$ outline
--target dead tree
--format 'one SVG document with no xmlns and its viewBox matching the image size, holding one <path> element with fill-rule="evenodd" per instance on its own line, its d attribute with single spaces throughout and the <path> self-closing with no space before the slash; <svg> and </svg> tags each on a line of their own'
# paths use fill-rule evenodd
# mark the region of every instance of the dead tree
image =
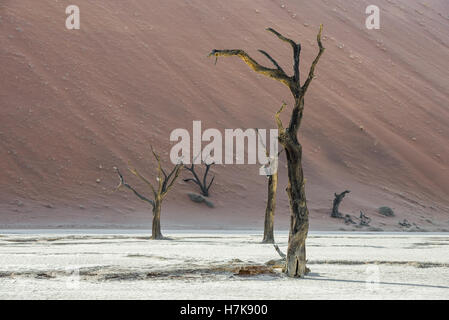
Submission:
<svg viewBox="0 0 449 320">
<path fill-rule="evenodd" d="M 153 210 L 152 233 L 151 239 L 157 240 L 164 239 L 161 230 L 160 218 L 161 214 L 161 208 L 162 202 L 170 189 L 172 188 L 182 169 L 183 165 L 182 163 L 176 164 L 170 173 L 168 175 L 162 167 L 160 158 L 151 147 L 151 149 L 153 154 L 157 162 L 157 188 L 154 188 L 152 183 L 146 178 L 138 172 L 135 168 L 129 167 L 129 171 L 149 186 L 153 194 L 153 199 L 144 196 L 129 184 L 125 182 L 124 178 L 118 168 L 115 168 L 120 179 L 120 182 L 116 189 L 120 189 L 122 186 L 127 188 L 133 192 L 139 199 L 150 204 Z"/>
<path fill-rule="evenodd" d="M 200 179 L 195 171 L 195 168 L 193 162 L 190 167 L 189 167 L 185 165 L 184 168 L 192 173 L 193 177 L 194 178 L 183 179 L 183 181 L 187 182 L 191 181 L 198 185 L 203 196 L 208 197 L 209 195 L 209 190 L 214 180 L 215 176 L 214 175 L 208 184 L 207 181 L 207 176 L 209 172 L 211 166 L 215 164 L 214 162 L 208 164 L 204 162 L 202 162 L 205 166 L 206 167 L 202 180 Z"/>
<path fill-rule="evenodd" d="M 277 162 L 281 151 L 273 158 L 270 157 L 267 147 L 263 145 L 265 149 L 266 155 L 268 162 L 264 167 L 266 167 L 268 183 L 268 191 L 266 208 L 264 222 L 264 233 L 262 243 L 274 243 L 274 219 L 276 203 L 276 199 L 278 179 Z M 273 166 L 276 166 L 275 170 L 273 173 Z M 256 129 L 257 133 L 260 135 L 258 129 Z"/>
<path fill-rule="evenodd" d="M 369 226 L 370 222 L 371 222 L 371 218 L 370 218 L 363 213 L 363 211 L 360 211 L 360 226 Z"/>
<path fill-rule="evenodd" d="M 264 51 L 259 50 L 263 55 L 273 63 L 274 68 L 269 68 L 261 65 L 244 51 L 239 49 L 235 50 L 212 50 L 209 56 L 235 56 L 240 58 L 254 71 L 281 82 L 289 88 L 294 98 L 294 105 L 288 127 L 284 128 L 279 116 L 284 106 L 277 112 L 276 119 L 279 131 L 279 141 L 284 148 L 286 153 L 288 170 L 288 181 L 287 192 L 289 197 L 291 213 L 291 219 L 286 264 L 285 272 L 292 277 L 303 277 L 306 273 L 306 246 L 305 244 L 309 227 L 309 214 L 306 202 L 305 187 L 305 180 L 302 165 L 302 147 L 297 137 L 303 116 L 304 106 L 304 97 L 314 77 L 315 68 L 319 60 L 325 49 L 322 44 L 321 38 L 322 32 L 322 24 L 317 35 L 317 40 L 319 51 L 310 68 L 308 76 L 303 85 L 301 85 L 300 76 L 300 60 L 301 44 L 285 37 L 270 27 L 266 30 L 276 35 L 281 40 L 291 45 L 293 52 L 293 76 L 288 76 L 274 58 Z"/>
<path fill-rule="evenodd" d="M 341 218 L 343 217 L 339 211 L 339 206 L 341 202 L 347 193 L 350 193 L 349 189 L 339 194 L 335 193 L 334 192 L 335 198 L 333 201 L 333 206 L 332 210 L 331 217 L 336 218 Z"/>
<path fill-rule="evenodd" d="M 276 202 L 276 195 L 278 176 L 277 172 L 268 177 L 268 195 L 265 215 L 264 224 L 264 234 L 263 238 L 262 243 L 274 243 L 274 218 Z"/>
<path fill-rule="evenodd" d="M 400 220 L 398 224 L 403 227 L 410 228 L 412 225 L 407 221 L 409 220 L 405 219 L 401 222 Z"/>
</svg>

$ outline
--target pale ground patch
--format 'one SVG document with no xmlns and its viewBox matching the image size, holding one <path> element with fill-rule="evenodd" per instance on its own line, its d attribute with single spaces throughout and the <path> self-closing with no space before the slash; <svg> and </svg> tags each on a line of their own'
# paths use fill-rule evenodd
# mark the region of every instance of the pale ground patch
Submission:
<svg viewBox="0 0 449 320">
<path fill-rule="evenodd" d="M 0 299 L 224 299 L 449 299 L 449 235 L 406 233 L 391 234 L 381 233 L 362 234 L 354 233 L 313 233 L 309 235 L 307 253 L 312 272 L 303 279 L 289 279 L 279 272 L 254 276 L 240 276 L 235 274 L 235 270 L 244 265 L 262 265 L 270 260 L 279 258 L 272 245 L 260 244 L 261 235 L 254 232 L 164 232 L 173 240 L 149 241 L 146 233 L 133 231 L 71 231 L 49 231 L 30 234 L 36 231 L 0 235 Z M 282 250 L 286 251 L 287 233 L 279 233 L 275 236 Z"/>
</svg>

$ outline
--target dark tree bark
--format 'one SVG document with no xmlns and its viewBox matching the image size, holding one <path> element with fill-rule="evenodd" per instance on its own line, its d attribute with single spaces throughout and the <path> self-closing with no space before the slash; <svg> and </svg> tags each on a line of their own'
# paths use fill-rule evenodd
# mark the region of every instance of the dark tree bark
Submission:
<svg viewBox="0 0 449 320">
<path fill-rule="evenodd" d="M 161 231 L 161 222 L 160 224 L 161 210 L 162 200 L 155 200 L 155 204 L 153 208 L 152 232 L 152 236 L 151 238 L 155 240 L 159 240 L 164 238 Z"/>
<path fill-rule="evenodd" d="M 116 189 L 120 189 L 121 187 L 125 187 L 132 191 L 139 199 L 150 204 L 153 210 L 152 233 L 151 239 L 157 240 L 164 239 L 161 230 L 161 222 L 160 224 L 162 202 L 167 193 L 173 186 L 183 167 L 182 163 L 175 165 L 171 172 L 168 175 L 164 170 L 161 165 L 160 157 L 155 152 L 152 147 L 151 150 L 158 164 L 157 171 L 157 178 L 158 184 L 157 189 L 153 187 L 152 183 L 135 169 L 130 167 L 129 171 L 149 186 L 153 194 L 153 200 L 143 195 L 130 185 L 126 183 L 122 174 L 118 168 L 115 169 L 120 178 L 120 182 Z"/>
<path fill-rule="evenodd" d="M 350 193 L 349 189 L 339 194 L 335 193 L 334 192 L 335 198 L 333 201 L 333 206 L 332 210 L 331 217 L 336 218 L 341 218 L 343 217 L 339 211 L 339 206 L 341 202 L 347 193 Z"/>
<path fill-rule="evenodd" d="M 195 170 L 194 164 L 192 163 L 190 167 L 186 166 L 184 166 L 184 168 L 191 172 L 193 176 L 193 178 L 185 179 L 183 179 L 183 181 L 187 182 L 191 181 L 198 185 L 203 196 L 208 197 L 209 195 L 209 190 L 214 180 L 215 176 L 214 175 L 208 184 L 207 181 L 207 176 L 209 172 L 211 166 L 215 164 L 213 162 L 209 164 L 203 162 L 206 168 L 202 180 L 199 178 Z"/>
<path fill-rule="evenodd" d="M 306 262 L 306 242 L 309 226 L 309 213 L 306 202 L 305 187 L 305 182 L 302 164 L 302 147 L 297 137 L 303 116 L 304 106 L 304 97 L 314 77 L 315 68 L 321 56 L 325 50 L 321 42 L 322 28 L 321 24 L 317 37 L 319 52 L 312 64 L 307 78 L 302 87 L 300 81 L 300 59 L 301 45 L 285 37 L 270 27 L 266 30 L 276 35 L 281 40 L 291 45 L 293 52 L 293 76 L 288 76 L 275 60 L 269 54 L 264 51 L 259 51 L 272 62 L 275 68 L 268 68 L 261 65 L 242 50 L 212 50 L 209 56 L 236 56 L 243 60 L 250 68 L 256 72 L 281 82 L 289 88 L 294 100 L 294 105 L 291 116 L 289 125 L 285 130 L 279 116 L 284 106 L 279 111 L 276 116 L 279 132 L 279 141 L 284 148 L 286 153 L 288 170 L 288 181 L 287 192 L 289 197 L 291 214 L 290 229 L 285 271 L 288 276 L 295 277 L 302 277 L 307 273 Z"/>
</svg>

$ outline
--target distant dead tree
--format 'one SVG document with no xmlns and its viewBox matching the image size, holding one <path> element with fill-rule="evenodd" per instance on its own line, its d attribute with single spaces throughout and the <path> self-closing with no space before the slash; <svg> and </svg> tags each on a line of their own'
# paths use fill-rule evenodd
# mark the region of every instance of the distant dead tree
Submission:
<svg viewBox="0 0 449 320">
<path fill-rule="evenodd" d="M 202 180 L 200 179 L 195 171 L 195 168 L 193 162 L 190 167 L 184 165 L 184 168 L 189 171 L 190 171 L 193 176 L 193 178 L 183 179 L 183 181 L 187 182 L 191 181 L 198 185 L 203 196 L 208 197 L 209 195 L 209 190 L 214 180 L 215 176 L 214 175 L 208 184 L 207 181 L 207 176 L 209 172 L 211 166 L 215 164 L 214 162 L 207 164 L 207 163 L 203 161 L 202 163 L 204 164 L 206 169 L 205 169 Z"/>
<path fill-rule="evenodd" d="M 403 227 L 410 228 L 412 225 L 407 221 L 409 220 L 405 219 L 401 222 L 400 220 L 398 223 L 399 225 Z"/>
<path fill-rule="evenodd" d="M 274 219 L 276 203 L 276 199 L 278 179 L 277 162 L 281 151 L 273 158 L 271 157 L 267 148 L 264 144 L 263 146 L 265 149 L 267 160 L 268 158 L 268 163 L 264 166 L 267 170 L 268 188 L 267 201 L 264 222 L 264 233 L 262 243 L 274 243 Z M 260 136 L 260 134 L 257 128 L 256 131 Z M 276 167 L 274 173 L 273 171 L 273 167 Z"/>
<path fill-rule="evenodd" d="M 173 186 L 183 167 L 183 163 L 176 164 L 170 173 L 167 174 L 162 167 L 160 158 L 151 146 L 151 150 L 157 162 L 157 188 L 154 188 L 152 183 L 146 178 L 138 172 L 135 168 L 129 167 L 129 171 L 149 186 L 153 194 L 153 199 L 144 196 L 129 184 L 125 182 L 123 175 L 117 167 L 115 169 L 120 178 L 120 182 L 116 189 L 117 190 L 123 187 L 125 187 L 132 191 L 139 199 L 150 204 L 153 209 L 152 234 L 151 239 L 157 240 L 164 239 L 161 230 L 160 218 L 161 214 L 161 208 L 162 202 L 168 192 Z"/>
<path fill-rule="evenodd" d="M 369 226 L 370 222 L 371 222 L 371 218 L 370 218 L 363 213 L 364 212 L 360 210 L 360 225 L 363 226 Z"/>
<path fill-rule="evenodd" d="M 346 194 L 350 193 L 349 189 L 339 194 L 335 193 L 334 194 L 335 198 L 333 201 L 333 206 L 332 210 L 331 217 L 336 218 L 341 218 L 343 217 L 339 211 L 339 206 Z"/>
<path fill-rule="evenodd" d="M 274 58 L 272 58 L 266 51 L 259 50 L 266 58 L 272 62 L 275 68 L 269 68 L 261 65 L 244 51 L 239 49 L 233 50 L 219 50 L 215 49 L 208 55 L 217 57 L 222 56 L 226 57 L 235 56 L 243 60 L 250 68 L 256 72 L 281 82 L 289 88 L 294 99 L 294 105 L 290 119 L 289 126 L 285 130 L 279 116 L 284 106 L 278 112 L 276 118 L 279 134 L 279 141 L 282 145 L 286 153 L 288 170 L 288 181 L 287 192 L 289 197 L 291 212 L 291 220 L 285 272 L 288 276 L 295 277 L 303 277 L 306 273 L 306 242 L 309 226 L 309 214 L 306 202 L 305 187 L 305 180 L 302 165 L 302 147 L 298 140 L 298 131 L 300 127 L 304 109 L 304 97 L 314 77 L 315 68 L 319 60 L 325 49 L 322 44 L 321 37 L 323 28 L 321 24 L 317 37 L 319 51 L 310 68 L 308 76 L 303 85 L 301 85 L 300 78 L 300 60 L 301 44 L 285 37 L 270 27 L 266 30 L 276 35 L 281 40 L 291 45 L 293 52 L 293 76 L 288 76 Z"/>
</svg>

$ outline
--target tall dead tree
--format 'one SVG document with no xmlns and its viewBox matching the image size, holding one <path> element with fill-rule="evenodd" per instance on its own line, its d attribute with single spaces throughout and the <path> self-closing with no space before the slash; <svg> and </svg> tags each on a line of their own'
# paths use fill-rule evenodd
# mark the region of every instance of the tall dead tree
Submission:
<svg viewBox="0 0 449 320">
<path fill-rule="evenodd" d="M 209 195 L 209 190 L 214 180 L 215 176 L 214 175 L 208 184 L 207 181 L 207 176 L 209 172 L 211 166 L 215 164 L 214 162 L 208 164 L 208 163 L 203 162 L 206 168 L 202 179 L 201 180 L 195 170 L 194 164 L 192 163 L 190 167 L 189 167 L 185 165 L 184 168 L 192 173 L 193 177 L 194 178 L 183 179 L 183 181 L 187 182 L 191 181 L 198 185 L 203 196 L 208 197 Z"/>
<path fill-rule="evenodd" d="M 339 206 L 341 202 L 347 193 L 350 193 L 349 189 L 339 194 L 335 193 L 334 194 L 335 197 L 333 201 L 333 206 L 332 210 L 331 217 L 336 218 L 341 218 L 343 217 L 339 211 Z"/>
<path fill-rule="evenodd" d="M 303 277 L 306 273 L 306 242 L 309 226 L 309 214 L 306 202 L 305 187 L 305 182 L 302 164 L 302 147 L 297 137 L 303 116 L 304 106 L 304 97 L 314 77 L 315 68 L 319 60 L 325 49 L 322 44 L 321 38 L 323 26 L 321 25 L 317 36 L 317 40 L 319 51 L 310 68 L 308 76 L 303 85 L 301 85 L 300 76 L 300 59 L 301 45 L 285 37 L 270 27 L 266 30 L 276 35 L 281 40 L 291 45 L 293 52 L 293 76 L 288 76 L 273 57 L 264 51 L 258 50 L 272 62 L 275 68 L 269 68 L 261 65 L 244 51 L 239 49 L 235 50 L 221 50 L 213 49 L 209 56 L 214 56 L 217 58 L 220 56 L 235 56 L 240 58 L 254 71 L 281 82 L 289 88 L 294 99 L 294 105 L 290 119 L 289 126 L 285 129 L 279 116 L 284 106 L 278 112 L 276 118 L 279 131 L 279 141 L 284 148 L 286 153 L 288 170 L 288 181 L 287 191 L 290 203 L 291 215 L 289 238 L 285 271 L 289 277 Z"/>
<path fill-rule="evenodd" d="M 170 173 L 168 175 L 162 167 L 160 158 L 151 147 L 151 149 L 153 154 L 157 162 L 157 188 L 154 188 L 152 183 L 146 178 L 138 172 L 135 168 L 129 167 L 129 171 L 149 186 L 153 194 L 153 199 L 144 196 L 129 184 L 125 182 L 123 175 L 118 168 L 115 168 L 120 180 L 120 182 L 116 189 L 120 189 L 121 187 L 125 187 L 132 191 L 139 199 L 150 204 L 153 210 L 152 233 L 151 239 L 157 240 L 164 239 L 164 238 L 161 232 L 161 226 L 160 222 L 162 201 L 173 186 L 183 167 L 183 163 L 176 164 Z"/>
</svg>

